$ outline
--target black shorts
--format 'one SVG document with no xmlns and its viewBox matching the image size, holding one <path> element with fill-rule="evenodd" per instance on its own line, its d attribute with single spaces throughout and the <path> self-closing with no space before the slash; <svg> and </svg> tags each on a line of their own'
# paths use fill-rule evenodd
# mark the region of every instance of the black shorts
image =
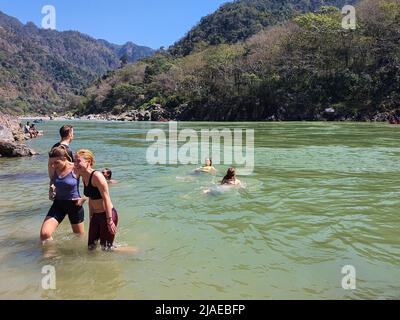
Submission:
<svg viewBox="0 0 400 320">
<path fill-rule="evenodd" d="M 71 225 L 79 224 L 84 222 L 84 210 L 82 206 L 77 206 L 76 201 L 70 200 L 54 200 L 53 204 L 48 212 L 47 217 L 53 218 L 57 220 L 59 224 L 63 221 L 67 214 Z"/>
</svg>

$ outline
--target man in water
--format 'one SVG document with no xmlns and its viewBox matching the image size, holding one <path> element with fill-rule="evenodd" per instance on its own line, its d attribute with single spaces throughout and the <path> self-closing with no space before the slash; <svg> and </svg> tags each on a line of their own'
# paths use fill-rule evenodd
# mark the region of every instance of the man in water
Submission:
<svg viewBox="0 0 400 320">
<path fill-rule="evenodd" d="M 74 138 L 74 131 L 72 126 L 70 125 L 65 125 L 61 127 L 59 131 L 60 135 L 60 142 L 56 143 L 52 148 L 52 149 L 62 145 L 65 147 L 70 158 L 70 162 L 74 162 L 74 160 L 73 153 L 69 146 Z"/>
</svg>

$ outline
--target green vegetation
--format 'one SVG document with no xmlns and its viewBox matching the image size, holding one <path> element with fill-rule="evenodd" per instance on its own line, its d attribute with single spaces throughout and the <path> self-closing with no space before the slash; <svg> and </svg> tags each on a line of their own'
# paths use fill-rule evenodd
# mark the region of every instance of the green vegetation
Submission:
<svg viewBox="0 0 400 320">
<path fill-rule="evenodd" d="M 187 35 L 170 48 L 169 51 L 172 55 L 179 56 L 185 56 L 195 51 L 200 51 L 209 45 L 232 44 L 245 40 L 269 26 L 275 25 L 288 20 L 301 13 L 316 11 L 322 6 L 333 6 L 342 7 L 347 4 L 353 4 L 358 1 L 352 0 L 237 0 L 223 5 L 215 12 L 201 19 L 199 23 L 187 33 Z"/>
<path fill-rule="evenodd" d="M 165 117 L 183 120 L 315 120 L 325 118 L 363 120 L 371 119 L 380 113 L 398 111 L 400 94 L 400 0 L 364 0 L 357 7 L 357 30 L 346 30 L 341 27 L 342 15 L 337 8 L 323 7 L 318 11 L 297 16 L 284 24 L 264 29 L 244 42 L 210 46 L 186 56 L 173 56 L 169 52 L 161 51 L 151 58 L 126 66 L 86 90 L 84 101 L 79 107 L 72 105 L 75 109 L 85 113 L 114 112 L 117 105 L 119 112 L 144 109 L 156 103 L 163 107 Z M 327 114 L 326 108 L 333 108 L 336 112 Z"/>
<path fill-rule="evenodd" d="M 75 100 L 74 96 L 82 93 L 82 88 L 108 71 L 118 69 L 120 65 L 152 54 L 153 50 L 130 43 L 123 46 L 113 45 L 105 41 L 97 40 L 78 32 L 61 32 L 39 29 L 32 22 L 24 25 L 17 20 L 0 12 L 0 110 L 15 114 L 32 113 L 39 113 L 44 114 L 55 111 L 63 112 L 67 106 L 66 101 Z"/>
</svg>

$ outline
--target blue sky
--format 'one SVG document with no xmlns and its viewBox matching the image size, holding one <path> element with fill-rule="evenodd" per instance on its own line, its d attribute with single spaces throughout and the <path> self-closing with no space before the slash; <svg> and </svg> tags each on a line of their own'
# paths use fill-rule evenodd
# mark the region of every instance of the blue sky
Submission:
<svg viewBox="0 0 400 320">
<path fill-rule="evenodd" d="M 215 11 L 219 6 L 229 0 L 49 0 L 45 1 L 39 0 L 0 0 L 0 11 L 17 18 L 24 23 L 31 21 L 40 27 L 43 16 L 41 10 L 44 5 L 53 5 L 56 9 L 56 27 L 57 31 L 76 30 L 98 39 L 104 39 L 113 43 L 120 44 L 130 41 L 156 49 L 162 46 L 167 47 L 179 39 L 204 16 Z"/>
</svg>

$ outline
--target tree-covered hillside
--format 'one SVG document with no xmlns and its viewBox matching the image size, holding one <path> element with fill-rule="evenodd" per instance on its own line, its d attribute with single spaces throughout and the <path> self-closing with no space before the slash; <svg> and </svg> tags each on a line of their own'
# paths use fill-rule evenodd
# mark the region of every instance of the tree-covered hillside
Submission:
<svg viewBox="0 0 400 320">
<path fill-rule="evenodd" d="M 317 11 L 321 6 L 333 6 L 342 7 L 347 4 L 353 4 L 357 2 L 356 0 L 238 0 L 223 5 L 215 12 L 205 17 L 180 40 L 171 47 L 168 51 L 173 55 L 181 55 L 185 56 L 197 50 L 203 50 L 207 45 L 230 44 L 245 40 L 257 33 L 266 27 L 278 24 L 291 18 L 300 13 Z"/>
<path fill-rule="evenodd" d="M 156 109 L 165 118 L 184 120 L 315 120 L 323 118 L 363 120 L 372 119 L 383 113 L 387 114 L 399 111 L 400 99 L 400 0 L 364 0 L 357 7 L 357 26 L 355 30 L 342 29 L 342 14 L 338 8 L 323 7 L 317 12 L 303 14 L 281 25 L 264 29 L 244 42 L 212 46 L 183 57 L 176 57 L 166 52 L 158 52 L 155 56 L 127 66 L 97 81 L 85 91 L 85 95 L 70 106 L 80 113 L 125 112 Z"/>
</svg>

